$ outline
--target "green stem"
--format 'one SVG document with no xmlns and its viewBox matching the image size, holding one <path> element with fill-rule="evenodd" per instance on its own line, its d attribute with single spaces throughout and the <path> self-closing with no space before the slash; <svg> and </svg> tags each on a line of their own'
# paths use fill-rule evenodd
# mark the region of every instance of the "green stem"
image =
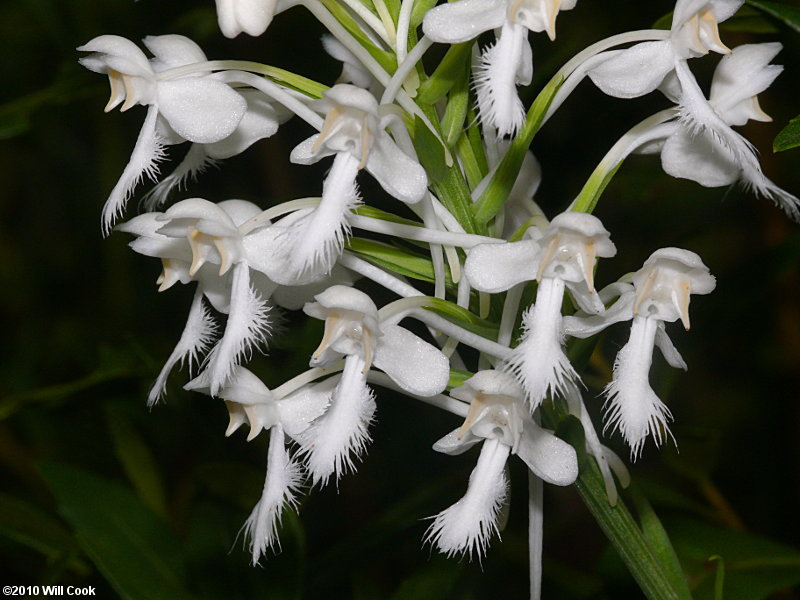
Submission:
<svg viewBox="0 0 800 600">
<path fill-rule="evenodd" d="M 602 478 L 596 465 L 591 459 L 583 462 L 580 475 L 575 484 L 582 499 L 649 600 L 687 600 L 688 596 L 680 591 L 682 586 L 673 581 L 643 535 L 637 524 L 623 502 L 618 502 L 615 507 L 609 504 Z"/>
<path fill-rule="evenodd" d="M 556 93 L 564 81 L 563 76 L 559 75 L 550 80 L 534 101 L 527 114 L 525 122 L 519 134 L 515 137 L 486 189 L 478 200 L 474 204 L 472 209 L 475 220 L 478 224 L 485 225 L 499 212 L 507 199 L 519 173 L 525 155 L 541 125 L 549 107 Z"/>
</svg>

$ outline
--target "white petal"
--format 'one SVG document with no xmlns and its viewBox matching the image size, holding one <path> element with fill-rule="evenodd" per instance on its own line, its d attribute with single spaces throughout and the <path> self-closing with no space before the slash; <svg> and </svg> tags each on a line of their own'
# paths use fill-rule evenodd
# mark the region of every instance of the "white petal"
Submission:
<svg viewBox="0 0 800 600">
<path fill-rule="evenodd" d="M 351 272 L 337 264 L 333 268 L 330 276 L 320 281 L 303 285 L 291 286 L 282 285 L 277 288 L 271 297 L 274 303 L 283 308 L 290 310 L 299 310 L 307 303 L 313 300 L 315 296 L 321 293 L 332 285 L 344 285 L 349 286 L 354 283 L 354 278 Z"/>
<path fill-rule="evenodd" d="M 730 185 L 736 182 L 741 171 L 740 167 L 734 162 L 734 157 L 729 150 L 708 135 L 701 133 L 693 135 L 684 127 L 679 127 L 674 134 L 667 139 L 662 150 L 661 158 L 664 171 L 674 177 L 692 180 L 706 187 L 720 187 Z"/>
<path fill-rule="evenodd" d="M 358 159 L 348 153 L 338 153 L 323 185 L 322 201 L 319 206 L 309 214 L 295 222 L 287 232 L 286 242 L 291 249 L 289 259 L 292 273 L 302 274 L 308 272 L 328 274 L 341 254 L 345 238 L 349 236 L 349 227 L 347 217 L 352 209 L 361 203 L 355 180 L 358 170 Z"/>
<path fill-rule="evenodd" d="M 725 121 L 731 125 L 744 125 L 748 119 L 764 120 L 764 115 L 754 111 L 752 101 L 755 96 L 767 89 L 782 71 L 784 67 L 768 64 L 782 49 L 781 43 L 749 44 L 736 47 L 731 53 L 723 57 L 714 73 L 709 100 Z"/>
<path fill-rule="evenodd" d="M 672 342 L 665 330 L 665 325 L 663 321 L 659 321 L 655 337 L 655 342 L 667 362 L 670 366 L 684 370 L 688 369 L 687 365 L 677 349 Z"/>
<path fill-rule="evenodd" d="M 156 71 L 160 71 L 180 66 L 207 61 L 206 55 L 196 43 L 187 37 L 180 35 L 170 34 L 172 35 L 148 36 L 143 39 L 143 43 L 155 57 L 150 63 Z"/>
<path fill-rule="evenodd" d="M 563 298 L 564 282 L 558 279 L 543 278 L 539 286 L 535 304 L 524 313 L 522 325 L 524 330 L 521 342 L 512 352 L 505 370 L 513 372 L 523 385 L 531 410 L 537 406 L 550 394 L 555 395 L 562 392 L 568 384 L 579 381 L 579 378 L 562 349 L 561 307 Z"/>
<path fill-rule="evenodd" d="M 466 276 L 473 287 L 481 291 L 495 293 L 506 290 L 521 282 L 535 280 L 538 265 L 537 256 L 539 249 L 538 243 L 532 240 L 521 240 L 523 241 L 503 244 L 483 244 L 476 246 L 468 252 L 464 270 Z"/>
<path fill-rule="evenodd" d="M 147 77 L 152 76 L 153 72 L 147 57 L 135 43 L 123 37 L 114 35 L 101 35 L 78 47 L 77 50 L 83 52 L 96 52 L 102 54 L 104 60 L 116 59 L 114 69 L 126 74 Z M 89 65 L 100 66 L 95 63 L 83 62 L 84 66 L 96 72 L 106 73 L 106 69 L 93 68 Z"/>
<path fill-rule="evenodd" d="M 292 438 L 296 438 L 307 429 L 312 422 L 323 414 L 330 403 L 332 394 L 338 378 L 332 377 L 319 383 L 304 386 L 298 390 L 278 401 L 279 410 L 281 423 L 286 433 Z"/>
<path fill-rule="evenodd" d="M 198 289 L 195 293 L 185 327 L 177 344 L 158 376 L 148 395 L 148 406 L 152 406 L 162 399 L 166 391 L 167 378 L 175 365 L 188 360 L 190 366 L 198 364 L 200 355 L 205 353 L 212 343 L 216 332 L 216 326 L 208 310 L 202 301 L 203 294 Z"/>
<path fill-rule="evenodd" d="M 204 144 L 192 144 L 184 158 L 172 173 L 165 177 L 143 197 L 142 202 L 148 210 L 152 210 L 164 204 L 173 189 L 185 189 L 187 180 L 195 180 L 199 174 L 205 171 L 207 167 L 216 164 L 206 153 Z"/>
<path fill-rule="evenodd" d="M 232 279 L 230 311 L 223 336 L 208 357 L 208 368 L 210 375 L 211 391 L 212 395 L 217 395 L 219 389 L 226 383 L 235 365 L 239 364 L 252 350 L 265 342 L 270 323 L 268 315 L 269 308 L 265 302 L 252 288 L 249 281 L 248 266 L 244 263 L 237 263 L 234 267 Z"/>
<path fill-rule="evenodd" d="M 279 425 L 272 429 L 268 453 L 267 472 L 261 497 L 244 525 L 245 537 L 250 540 L 249 548 L 252 555 L 252 565 L 257 565 L 262 555 L 275 544 L 279 544 L 277 536 L 277 529 L 280 524 L 282 511 L 287 507 L 296 507 L 297 502 L 295 496 L 302 484 L 302 473 L 298 464 L 289 457 L 284 444 L 284 434 Z"/>
<path fill-rule="evenodd" d="M 670 41 L 652 41 L 638 44 L 626 50 L 610 52 L 611 57 L 589 72 L 590 79 L 605 93 L 618 98 L 633 98 L 649 93 L 657 88 L 674 66 L 675 59 Z"/>
<path fill-rule="evenodd" d="M 500 136 L 513 135 L 518 131 L 525 119 L 525 109 L 518 96 L 516 87 L 517 83 L 523 83 L 532 76 L 532 58 L 527 39 L 527 29 L 520 24 L 504 23 L 500 34 L 495 44 L 485 49 L 475 72 L 475 78 L 481 119 L 488 124 L 497 129 Z"/>
<path fill-rule="evenodd" d="M 426 397 L 441 393 L 446 388 L 450 373 L 448 359 L 441 351 L 404 328 L 396 325 L 382 325 L 380 329 L 382 334 L 378 341 L 373 364 L 388 374 L 400 387 L 413 394 Z"/>
<path fill-rule="evenodd" d="M 461 436 L 461 428 L 457 428 L 438 440 L 431 448 L 435 451 L 450 455 L 460 455 L 468 450 L 478 443 L 486 441 L 484 439 L 474 435 L 469 431 L 465 432 Z"/>
<path fill-rule="evenodd" d="M 524 419 L 523 424 L 523 433 L 520 439 L 517 455 L 525 462 L 531 471 L 544 481 L 555 485 L 564 486 L 572 484 L 578 476 L 578 470 L 577 455 L 574 448 L 548 431 L 540 427 L 529 419 Z"/>
<path fill-rule="evenodd" d="M 649 384 L 649 371 L 652 359 L 652 352 L 657 325 L 655 319 L 643 317 L 635 317 L 632 324 L 629 342 L 619 352 L 615 360 L 613 381 L 606 387 L 606 423 L 605 428 L 618 429 L 631 449 L 631 453 L 633 460 L 639 456 L 648 435 L 652 435 L 657 445 L 661 444 L 670 434 L 666 424 L 672 418 L 669 410 L 656 395 Z"/>
<path fill-rule="evenodd" d="M 150 106 L 129 161 L 103 207 L 102 224 L 104 234 L 108 234 L 115 220 L 120 217 L 134 188 L 145 175 L 153 179 L 158 172 L 157 163 L 164 155 L 163 146 L 156 134 L 156 120 L 158 113 L 156 106 Z"/>
<path fill-rule="evenodd" d="M 247 101 L 247 111 L 232 134 L 219 141 L 206 145 L 206 151 L 212 159 L 225 159 L 240 154 L 258 140 L 270 137 L 277 132 L 279 124 L 288 120 L 293 115 L 289 111 L 273 106 L 263 94 L 255 90 L 246 90 L 238 93 Z"/>
<path fill-rule="evenodd" d="M 366 164 L 366 168 L 388 194 L 408 204 L 419 202 L 425 195 L 428 183 L 426 172 L 422 166 L 415 160 L 406 155 L 385 132 L 381 131 L 378 135 L 370 150 Z"/>
<path fill-rule="evenodd" d="M 510 447 L 491 439 L 484 442 L 478 462 L 471 474 L 467 491 L 463 498 L 437 515 L 426 533 L 426 539 L 436 546 L 439 551 L 449 556 L 461 553 L 482 556 L 488 547 L 490 537 L 498 532 L 497 522 L 500 509 L 508 494 L 508 484 L 504 470 Z"/>
<path fill-rule="evenodd" d="M 476 37 L 481 33 L 501 26 L 506 19 L 506 0 L 460 0 L 449 4 L 443 4 L 428 11 L 423 19 L 423 31 L 432 41 L 453 44 L 467 41 Z"/>
<path fill-rule="evenodd" d="M 312 423 L 306 430 L 297 436 L 297 440 L 301 447 L 301 453 L 314 485 L 325 485 L 333 474 L 336 481 L 346 472 L 355 472 L 356 468 L 355 464 L 364 454 L 370 439 L 368 429 L 373 420 L 375 404 L 371 390 L 366 384 L 366 375 L 364 371 L 364 362 L 359 356 L 348 356 L 345 362 L 344 370 L 333 392 L 330 406 L 325 414 Z"/>
<path fill-rule="evenodd" d="M 186 78 L 178 80 L 160 82 L 158 88 L 159 110 L 176 132 L 189 141 L 201 143 L 212 143 L 228 137 L 236 128 L 246 112 L 247 103 L 238 93 L 222 82 L 206 78 Z"/>
</svg>

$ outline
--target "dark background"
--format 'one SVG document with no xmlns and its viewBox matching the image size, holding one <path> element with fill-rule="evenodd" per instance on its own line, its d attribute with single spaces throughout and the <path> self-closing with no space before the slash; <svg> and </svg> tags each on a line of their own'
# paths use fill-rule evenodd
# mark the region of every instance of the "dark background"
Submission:
<svg viewBox="0 0 800 600">
<path fill-rule="evenodd" d="M 13 585 L 51 583 L 96 586 L 101 597 L 164 598 L 454 598 L 525 597 L 527 565 L 524 471 L 513 464 L 511 523 L 482 562 L 442 558 L 421 541 L 430 517 L 462 496 L 476 453 L 451 458 L 430 451 L 430 445 L 458 422 L 434 409 L 379 391 L 374 441 L 357 475 L 302 499 L 301 516 L 284 518 L 282 553 L 254 569 L 236 534 L 260 495 L 267 436 L 247 444 L 242 433 L 224 438 L 227 416 L 221 402 L 180 390 L 186 372 L 171 379 L 167 404 L 148 411 L 145 394 L 181 332 L 193 290 L 179 285 L 160 295 L 153 284 L 161 265 L 129 251 L 125 234 L 100 235 L 100 208 L 126 163 L 145 113 L 141 107 L 105 115 L 106 79 L 78 67 L 75 47 L 104 32 L 132 38 L 179 32 L 199 42 L 209 57 L 259 60 L 332 84 L 340 67 L 319 48 L 321 29 L 301 7 L 278 16 L 264 37 L 227 40 L 220 35 L 211 1 L 24 0 L 0 3 L 0 188 L 3 192 L 0 221 L 0 313 L 5 317 L 0 373 L 0 583 Z M 674 433 L 680 450 L 647 448 L 631 471 L 663 519 L 699 597 L 709 597 L 715 566 L 705 560 L 717 553 L 727 561 L 726 598 L 796 598 L 789 587 L 800 582 L 799 488 L 800 230 L 769 202 L 738 189 L 709 189 L 665 175 L 653 156 L 629 159 L 605 193 L 597 211 L 618 246 L 619 256 L 602 264 L 597 279 L 601 286 L 636 268 L 659 246 L 680 246 L 699 252 L 719 283 L 713 294 L 692 301 L 692 331 L 668 328 L 690 367 L 688 373 L 674 371 L 657 355 L 650 380 L 675 415 Z M 609 99 L 585 82 L 533 142 L 545 176 L 537 200 L 550 217 L 563 209 L 616 138 L 642 118 L 668 105 L 658 94 L 632 101 Z M 545 598 L 637 598 L 640 594 L 573 489 L 546 489 Z M 313 168 L 290 165 L 287 152 L 312 132 L 293 121 L 276 135 L 209 172 L 178 197 L 245 198 L 264 206 L 319 193 L 324 164 Z M 800 195 L 800 149 L 773 155 L 770 141 L 798 111 L 799 34 L 772 20 L 773 33 L 722 32 L 728 45 L 781 39 L 786 47 L 776 60 L 787 69 L 760 101 L 775 122 L 749 125 L 742 131 L 760 150 L 764 171 L 783 188 Z M 672 8 L 669 2 L 581 1 L 574 10 L 560 14 L 557 42 L 534 35 L 535 90 L 576 50 L 612 33 L 646 28 Z M 284 330 L 254 367 L 271 387 L 302 370 L 321 328 L 297 315 L 287 315 Z M 587 374 L 587 403 L 599 419 L 599 392 L 627 332 L 622 325 L 605 336 Z M 691 63 L 706 86 L 715 58 Z M 608 443 L 628 459 L 618 437 Z"/>
</svg>

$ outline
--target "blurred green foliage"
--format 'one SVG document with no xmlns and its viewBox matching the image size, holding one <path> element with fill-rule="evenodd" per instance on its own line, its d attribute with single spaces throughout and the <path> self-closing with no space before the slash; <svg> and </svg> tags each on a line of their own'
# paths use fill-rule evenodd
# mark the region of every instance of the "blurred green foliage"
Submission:
<svg viewBox="0 0 800 600">
<path fill-rule="evenodd" d="M 459 498 L 475 456 L 447 457 L 432 452 L 429 445 L 456 425 L 452 417 L 381 391 L 373 444 L 357 475 L 303 498 L 299 516 L 284 515 L 281 553 L 253 569 L 237 533 L 261 491 L 266 436 L 246 445 L 242 435 L 223 438 L 227 417 L 222 403 L 181 391 L 186 372 L 172 379 L 166 406 L 146 410 L 146 391 L 181 331 L 192 291 L 174 288 L 158 296 L 152 283 L 161 266 L 129 251 L 122 235 L 100 237 L 99 210 L 129 157 L 143 111 L 104 115 L 105 81 L 77 66 L 75 46 L 106 32 L 137 38 L 149 34 L 182 33 L 198 41 L 210 57 L 260 60 L 329 83 L 339 74 L 334 60 L 320 59 L 319 29 L 300 8 L 281 15 L 263 38 L 226 40 L 218 33 L 212 1 L 24 0 L 1 3 L 0 183 L 3 193 L 0 239 L 1 312 L 6 318 L 0 365 L 0 555 L 3 583 L 96 585 L 99 597 L 149 598 L 334 598 L 424 600 L 525 597 L 527 565 L 524 472 L 514 464 L 511 520 L 482 563 L 446 559 L 421 546 L 426 520 Z M 597 280 L 604 283 L 638 267 L 657 246 L 682 246 L 698 251 L 719 280 L 716 292 L 693 303 L 693 332 L 673 332 L 691 371 L 676 373 L 657 359 L 652 381 L 673 412 L 678 449 L 652 450 L 632 468 L 638 491 L 625 498 L 654 541 L 667 532 L 694 597 L 745 600 L 798 598 L 800 578 L 800 403 L 800 230 L 769 204 L 738 189 L 707 189 L 666 176 L 651 156 L 627 160 L 604 194 L 598 210 L 621 254 L 602 266 Z M 616 138 L 643 117 L 666 105 L 658 96 L 622 104 L 586 84 L 539 133 L 532 148 L 543 164 L 544 180 L 537 199 L 549 215 L 563 209 Z M 546 490 L 544 598 L 638 598 L 640 592 L 573 489 Z M 730 45 L 782 39 L 785 73 L 760 102 L 775 123 L 746 126 L 746 134 L 762 151 L 764 170 L 784 188 L 800 194 L 800 150 L 771 154 L 772 140 L 798 111 L 800 37 L 786 23 L 797 3 L 749 2 L 750 10 L 723 34 Z M 185 193 L 217 200 L 242 196 L 265 206 L 319 192 L 313 169 L 288 164 L 288 150 L 308 134 L 301 124 L 291 123 L 276 136 L 209 173 Z M 536 90 L 578 49 L 604 36 L 654 23 L 671 8 L 670 2 L 583 2 L 559 18 L 559 39 L 553 44 L 535 36 Z M 303 369 L 321 328 L 289 313 L 265 360 L 258 356 L 255 368 L 270 386 Z M 588 396 L 596 396 L 607 380 L 613 354 L 624 341 L 625 329 L 613 328 L 589 357 Z M 600 400 L 587 401 L 598 420 Z M 696 68 L 708 81 L 708 64 Z M 619 439 L 610 443 L 624 456 Z"/>
</svg>

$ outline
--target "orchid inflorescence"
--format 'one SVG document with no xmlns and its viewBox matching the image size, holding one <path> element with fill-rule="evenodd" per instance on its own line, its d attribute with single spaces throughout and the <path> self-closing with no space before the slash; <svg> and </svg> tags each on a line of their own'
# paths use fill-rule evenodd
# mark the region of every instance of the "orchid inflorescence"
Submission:
<svg viewBox="0 0 800 600">
<path fill-rule="evenodd" d="M 507 459 L 516 454 L 531 475 L 532 546 L 541 540 L 541 482 L 567 486 L 580 476 L 576 449 L 543 426 L 548 408 L 559 405 L 582 422 L 588 452 L 603 475 L 610 504 L 629 479 L 623 462 L 602 444 L 583 403 L 581 374 L 570 357 L 568 338 L 590 338 L 618 322 L 631 321 L 629 341 L 619 350 L 604 396 L 605 433 L 619 432 L 636 459 L 649 439 L 659 446 L 670 438 L 671 412 L 649 384 L 654 345 L 672 367 L 687 368 L 668 335 L 667 323 L 679 320 L 688 331 L 690 295 L 711 293 L 716 281 L 698 255 L 683 248 L 657 248 L 637 271 L 598 289 L 595 282 L 598 259 L 613 258 L 618 250 L 594 210 L 606 183 L 630 153 L 659 153 L 665 173 L 713 188 L 740 182 L 798 219 L 800 201 L 765 177 L 752 145 L 731 127 L 769 119 L 756 100 L 782 70 L 770 62 L 782 48 L 776 42 L 727 48 L 717 26 L 736 12 L 744 0 L 677 0 L 670 30 L 630 31 L 593 44 L 560 69 L 526 113 L 516 87 L 529 85 L 535 68 L 528 32 L 555 37 L 557 16 L 576 7 L 576 0 L 458 0 L 432 7 L 432 2 L 404 0 L 393 9 L 381 0 L 217 0 L 218 23 L 225 36 L 264 34 L 277 14 L 300 3 L 330 31 L 322 46 L 344 69 L 332 87 L 255 62 L 210 60 L 194 42 L 178 34 L 147 37 L 143 42 L 151 57 L 128 39 L 104 34 L 79 47 L 85 68 L 108 75 L 112 94 L 105 110 L 148 107 L 129 162 L 103 208 L 102 227 L 132 233 L 134 251 L 162 260 L 159 292 L 181 283 L 197 282 L 185 329 L 148 395 L 151 406 L 164 397 L 170 372 L 183 361 L 198 371 L 185 387 L 223 400 L 231 417 L 226 436 L 247 424 L 249 441 L 268 429 L 270 438 L 263 494 L 245 525 L 254 564 L 276 545 L 282 511 L 295 506 L 305 483 L 322 487 L 356 470 L 370 443 L 370 427 L 379 411 L 373 386 L 391 389 L 454 414 L 464 422 L 433 445 L 434 451 L 458 455 L 480 444 L 480 453 L 463 498 L 434 516 L 425 539 L 442 553 L 481 556 L 500 527 L 500 516 L 508 500 Z M 577 198 L 549 219 L 532 198 L 541 178 L 540 166 L 528 149 L 534 134 L 586 78 L 608 95 L 628 99 L 659 90 L 672 105 L 633 127 L 613 145 Z M 294 115 L 306 122 L 314 133 L 291 152 L 288 160 L 301 165 L 329 161 L 319 197 L 294 199 L 265 208 L 244 200 L 171 199 L 190 177 L 272 135 Z M 324 335 L 306 370 L 271 390 L 246 366 L 267 345 L 279 310 L 300 310 L 324 323 Z M 372 208 L 358 188 L 364 170 L 390 198 L 406 205 L 402 217 Z M 689 63 L 710 53 L 722 54 L 707 98 L 696 81 Z M 144 197 L 145 213 L 118 224 L 128 201 L 145 176 L 158 182 Z M 172 174 L 159 176 L 169 145 L 191 144 Z M 368 279 L 400 298 L 379 307 L 361 286 Z M 429 73 L 420 60 L 435 43 L 449 44 L 438 66 Z M 356 237 L 356 230 L 416 243 L 415 248 Z M 538 595 L 539 565 L 531 565 L 532 596 Z M 400 324 L 421 321 L 427 340 Z M 460 356 L 458 345 L 477 350 L 477 362 Z M 501 317 L 494 323 L 487 318 L 491 305 Z M 526 292 L 536 294 L 528 307 L 521 304 Z"/>
</svg>

